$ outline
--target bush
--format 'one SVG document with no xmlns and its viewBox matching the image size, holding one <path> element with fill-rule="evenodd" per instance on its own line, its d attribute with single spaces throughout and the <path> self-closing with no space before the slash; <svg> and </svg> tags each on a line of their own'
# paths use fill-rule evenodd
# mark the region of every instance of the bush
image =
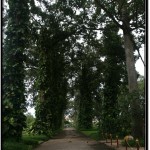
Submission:
<svg viewBox="0 0 150 150">
<path fill-rule="evenodd" d="M 5 150 L 31 150 L 41 143 L 42 142 L 43 142 L 49 139 L 49 138 L 44 135 L 23 135 L 22 140 L 19 142 L 17 142 L 12 139 L 7 139 L 7 140 L 3 142 L 3 144 L 2 148 Z"/>
<path fill-rule="evenodd" d="M 21 142 L 19 142 L 7 141 L 3 143 L 2 149 L 7 150 L 32 150 L 32 145 L 27 145 Z"/>
</svg>

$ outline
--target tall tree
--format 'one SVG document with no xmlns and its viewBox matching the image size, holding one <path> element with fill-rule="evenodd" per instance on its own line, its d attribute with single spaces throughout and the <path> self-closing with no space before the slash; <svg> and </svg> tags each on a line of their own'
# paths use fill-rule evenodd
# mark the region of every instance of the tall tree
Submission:
<svg viewBox="0 0 150 150">
<path fill-rule="evenodd" d="M 26 118 L 24 114 L 26 110 L 25 93 L 24 78 L 25 76 L 24 71 L 25 53 L 24 55 L 25 49 L 29 48 L 28 47 L 29 23 L 29 13 L 28 2 L 27 0 L 19 1 L 21 0 L 14 1 L 8 0 L 9 9 L 8 12 L 8 20 L 7 31 L 5 32 L 6 36 L 5 43 L 4 41 L 3 58 L 3 83 L 2 87 L 3 111 L 2 109 L 3 115 L 3 133 L 5 137 L 12 137 L 18 139 L 20 139 L 22 135 L 23 128 L 25 127 L 25 122 Z"/>
<path fill-rule="evenodd" d="M 36 82 L 37 82 L 38 98 L 36 105 L 36 117 L 35 128 L 41 132 L 50 135 L 50 133 L 61 128 L 64 112 L 67 102 L 66 96 L 67 92 L 67 77 L 66 73 L 67 65 L 67 60 L 64 58 L 67 58 L 68 48 L 70 45 L 69 37 L 76 31 L 70 27 L 70 25 L 67 26 L 66 23 L 68 24 L 67 16 L 71 14 L 66 11 L 68 10 L 64 4 L 60 2 L 51 4 L 46 1 L 40 2 L 44 9 L 43 10 L 38 6 L 36 6 L 33 2 L 32 6 L 33 10 L 38 10 L 39 10 L 38 16 L 43 19 L 39 23 L 37 19 L 38 24 L 41 24 L 40 29 L 38 27 L 39 32 L 37 45 L 37 49 L 39 53 L 38 72 L 38 76 Z M 64 13 L 59 12 L 65 12 Z"/>
<path fill-rule="evenodd" d="M 119 113 L 118 104 L 118 99 L 117 99 L 119 92 L 119 87 L 121 84 L 122 75 L 124 72 L 125 56 L 125 52 L 123 47 L 122 46 L 121 39 L 117 33 L 119 29 L 118 28 L 115 24 L 111 23 L 110 23 L 106 25 L 106 26 L 103 33 L 104 53 L 105 58 L 104 63 L 105 63 L 104 76 L 104 92 L 103 111 L 103 117 L 102 121 L 104 133 L 110 133 L 114 134 L 118 132 L 119 130 L 119 126 L 118 117 Z"/>
<path fill-rule="evenodd" d="M 138 87 L 137 84 L 137 76 L 135 68 L 134 51 L 136 48 L 138 51 L 138 46 L 137 46 L 133 35 L 133 31 L 138 31 L 139 35 L 140 33 L 139 39 L 143 39 L 140 41 L 140 40 L 137 42 L 144 42 L 143 36 L 145 28 L 145 22 L 144 18 L 145 14 L 144 5 L 144 1 L 140 0 L 134 1 L 133 0 L 129 1 L 121 0 L 117 0 L 101 1 L 95 0 L 95 4 L 101 14 L 100 15 L 105 14 L 103 15 L 107 21 L 111 19 L 119 28 L 123 30 L 124 43 L 126 58 L 126 62 L 128 77 L 128 85 L 129 91 L 133 96 L 135 91 L 136 92 Z M 132 129 L 134 136 L 138 137 L 142 136 L 141 133 L 141 128 L 138 122 L 140 122 L 142 118 L 138 111 L 139 104 L 137 100 L 137 98 L 133 98 L 131 106 L 133 111 L 132 110 L 133 129 Z M 105 12 L 103 13 L 101 12 L 101 8 Z"/>
<path fill-rule="evenodd" d="M 98 52 L 96 51 L 93 43 L 97 43 L 98 44 L 95 40 L 95 39 L 89 42 L 85 41 L 88 39 L 85 39 L 84 44 L 79 44 L 78 47 L 77 55 L 76 59 L 76 63 L 74 62 L 73 61 L 73 66 L 76 67 L 75 85 L 74 88 L 75 104 L 76 114 L 77 118 L 76 119 L 78 128 L 83 129 L 88 129 L 92 127 L 92 123 L 94 114 L 93 107 L 93 102 L 96 98 L 94 97 L 98 97 L 97 94 L 97 90 L 99 86 L 100 77 L 100 73 L 101 72 L 97 71 L 97 65 L 100 69 L 101 68 L 99 64 L 100 60 L 99 59 Z M 89 45 L 88 45 L 85 43 L 89 43 Z M 85 46 L 82 45 L 86 44 L 85 45 Z"/>
<path fill-rule="evenodd" d="M 63 47 L 63 43 L 65 38 L 64 32 L 62 32 L 58 27 L 59 32 L 58 34 L 55 32 L 51 32 L 51 29 L 54 29 L 52 26 L 50 27 L 52 28 L 47 30 L 46 28 L 42 29 L 40 35 L 41 35 L 39 43 L 39 55 L 40 53 L 38 71 L 39 76 L 37 80 L 38 89 L 39 95 L 36 108 L 36 119 L 38 126 L 40 126 L 45 135 L 50 130 L 54 131 L 59 129 L 61 126 L 64 111 L 66 107 L 67 81 L 65 75 L 65 70 L 64 53 L 65 47 Z M 56 22 L 54 22 L 50 25 L 52 25 Z M 57 25 L 54 26 L 57 27 Z"/>
<path fill-rule="evenodd" d="M 81 70 L 81 75 L 79 77 L 79 84 L 80 98 L 79 107 L 78 124 L 78 128 L 83 129 L 90 129 L 92 126 L 93 110 L 92 110 L 93 108 L 92 95 L 91 91 L 92 92 L 90 85 L 92 77 L 91 79 L 91 70 L 89 66 L 87 66 L 89 65 L 83 62 L 84 63 L 80 66 L 82 67 Z"/>
</svg>

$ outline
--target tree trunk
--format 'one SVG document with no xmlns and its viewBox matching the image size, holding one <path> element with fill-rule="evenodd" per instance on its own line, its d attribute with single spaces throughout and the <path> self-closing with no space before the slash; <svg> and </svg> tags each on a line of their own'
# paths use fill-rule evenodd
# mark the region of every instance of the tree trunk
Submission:
<svg viewBox="0 0 150 150">
<path fill-rule="evenodd" d="M 125 50 L 126 58 L 126 62 L 128 77 L 128 84 L 129 92 L 131 93 L 136 90 L 137 90 L 137 74 L 135 68 L 135 64 L 133 50 L 133 44 L 130 38 L 130 35 L 128 33 L 124 33 L 124 42 Z"/>
<path fill-rule="evenodd" d="M 143 130 L 140 122 L 142 122 L 142 116 L 140 111 L 139 98 L 137 82 L 137 74 L 135 69 L 135 65 L 133 49 L 133 42 L 132 42 L 130 37 L 131 37 L 130 33 L 124 32 L 124 42 L 126 58 L 126 62 L 128 77 L 128 87 L 130 95 L 131 101 L 132 124 L 132 133 L 135 138 L 140 138 L 144 135 L 142 135 L 142 130 Z"/>
<path fill-rule="evenodd" d="M 128 86 L 129 92 L 131 96 L 131 101 L 132 119 L 132 127 L 133 125 L 132 131 L 134 136 L 137 137 L 142 137 L 142 128 L 140 124 L 141 121 L 143 120 L 142 115 L 140 111 L 139 97 L 138 92 L 137 80 L 137 76 L 135 68 L 134 54 L 133 52 L 134 48 L 133 46 L 133 42 L 131 38 L 131 30 L 130 26 L 131 16 L 128 8 L 129 4 L 127 1 L 123 0 L 115 0 L 116 4 L 118 4 L 118 8 L 119 16 L 120 16 L 119 20 L 121 20 L 123 24 L 122 25 L 116 20 L 114 16 L 109 10 L 106 1 L 102 1 L 104 2 L 102 4 L 101 1 L 95 0 L 95 3 L 97 7 L 99 7 L 105 11 L 109 18 L 111 18 L 114 23 L 123 30 L 124 36 L 124 42 L 126 58 L 126 64 L 128 76 Z"/>
<path fill-rule="evenodd" d="M 138 88 L 137 79 L 137 74 L 135 68 L 134 52 L 134 48 L 132 36 L 130 27 L 130 23 L 131 19 L 130 20 L 129 13 L 127 7 L 127 2 L 122 8 L 121 13 L 123 25 L 122 24 L 123 28 L 124 43 L 126 59 L 126 64 L 128 76 L 128 85 L 129 93 L 130 93 L 129 97 L 131 101 L 131 109 L 132 123 L 131 121 L 132 129 L 132 135 L 136 138 L 141 138 L 142 136 L 142 128 L 140 122 L 142 122 L 142 114 L 140 110 L 140 104 Z"/>
</svg>

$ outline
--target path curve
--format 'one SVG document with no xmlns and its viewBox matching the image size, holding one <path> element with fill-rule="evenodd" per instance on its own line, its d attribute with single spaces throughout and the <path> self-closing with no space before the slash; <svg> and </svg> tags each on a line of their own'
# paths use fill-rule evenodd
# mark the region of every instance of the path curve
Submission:
<svg viewBox="0 0 150 150">
<path fill-rule="evenodd" d="M 47 141 L 43 143 L 38 147 L 34 150 L 112 150 L 112 148 L 102 143 L 100 143 L 89 138 L 79 133 L 73 128 L 65 128 L 60 134 L 54 138 Z"/>
</svg>

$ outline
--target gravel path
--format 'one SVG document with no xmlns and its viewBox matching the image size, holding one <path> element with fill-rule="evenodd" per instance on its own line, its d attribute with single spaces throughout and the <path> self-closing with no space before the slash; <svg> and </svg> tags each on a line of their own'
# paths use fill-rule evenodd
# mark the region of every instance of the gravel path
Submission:
<svg viewBox="0 0 150 150">
<path fill-rule="evenodd" d="M 63 132 L 54 138 L 41 144 L 40 146 L 35 149 L 36 150 L 112 150 L 112 148 L 108 146 L 103 143 L 98 142 L 91 139 L 83 135 L 76 132 L 74 128 L 66 128 Z"/>
</svg>

